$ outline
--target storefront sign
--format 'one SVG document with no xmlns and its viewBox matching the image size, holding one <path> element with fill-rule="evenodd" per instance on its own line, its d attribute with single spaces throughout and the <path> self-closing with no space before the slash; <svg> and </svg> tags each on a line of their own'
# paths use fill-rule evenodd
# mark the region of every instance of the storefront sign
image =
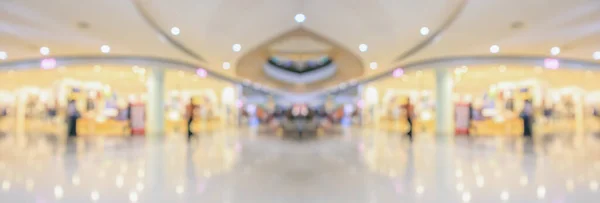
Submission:
<svg viewBox="0 0 600 203">
<path fill-rule="evenodd" d="M 455 110 L 456 119 L 455 124 L 455 131 L 456 135 L 464 135 L 469 133 L 469 124 L 470 122 L 469 117 L 470 115 L 469 104 L 465 103 L 460 103 L 462 104 L 457 104 Z"/>
<path fill-rule="evenodd" d="M 144 135 L 145 131 L 145 105 L 143 104 L 131 104 L 131 130 L 133 135 Z"/>
</svg>

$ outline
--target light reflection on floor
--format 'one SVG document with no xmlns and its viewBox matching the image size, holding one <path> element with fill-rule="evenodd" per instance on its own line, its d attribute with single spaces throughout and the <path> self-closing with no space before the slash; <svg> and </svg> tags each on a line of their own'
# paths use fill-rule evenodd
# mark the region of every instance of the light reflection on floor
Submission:
<svg viewBox="0 0 600 203">
<path fill-rule="evenodd" d="M 419 136 L 412 145 L 397 134 L 389 134 L 368 130 L 354 129 L 341 131 L 339 135 L 332 135 L 310 140 L 285 139 L 244 130 L 234 130 L 204 134 L 190 143 L 182 137 L 169 137 L 159 141 L 151 141 L 140 138 L 126 139 L 113 138 L 109 139 L 89 138 L 69 141 L 53 137 L 4 136 L 0 141 L 0 202 L 31 202 L 40 203 L 63 202 L 211 202 L 222 203 L 251 202 L 348 202 L 367 203 L 390 202 L 572 202 L 597 202 L 600 197 L 600 140 L 596 135 L 539 137 L 533 140 L 490 138 L 469 139 L 464 137 L 454 139 Z"/>
</svg>

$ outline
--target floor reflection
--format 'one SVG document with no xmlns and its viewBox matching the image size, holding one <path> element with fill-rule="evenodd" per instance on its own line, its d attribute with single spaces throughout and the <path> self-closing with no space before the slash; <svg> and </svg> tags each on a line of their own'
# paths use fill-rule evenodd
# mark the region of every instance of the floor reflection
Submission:
<svg viewBox="0 0 600 203">
<path fill-rule="evenodd" d="M 419 136 L 412 142 L 399 135 L 364 129 L 346 129 L 335 135 L 323 136 L 309 140 L 286 139 L 250 130 L 230 130 L 203 134 L 189 142 L 184 136 L 169 136 L 157 140 L 140 137 L 118 138 L 87 137 L 80 139 L 66 139 L 54 136 L 5 135 L 0 138 L 0 202 L 253 202 L 513 202 L 597 202 L 600 177 L 600 139 L 594 135 L 552 135 L 528 139 L 496 137 L 472 138 L 466 137 L 440 138 L 424 135 Z"/>
</svg>

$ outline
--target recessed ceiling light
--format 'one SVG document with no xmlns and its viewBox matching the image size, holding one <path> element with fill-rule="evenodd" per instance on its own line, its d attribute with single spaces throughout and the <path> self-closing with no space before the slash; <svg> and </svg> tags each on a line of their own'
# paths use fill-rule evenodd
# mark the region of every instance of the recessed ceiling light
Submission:
<svg viewBox="0 0 600 203">
<path fill-rule="evenodd" d="M 463 202 L 470 202 L 471 198 L 472 198 L 470 193 L 469 192 L 465 192 L 464 194 L 463 192 L 462 198 Z"/>
<path fill-rule="evenodd" d="M 546 188 L 543 186 L 538 186 L 537 191 L 537 195 L 539 199 L 543 199 L 545 197 L 546 193 Z"/>
<path fill-rule="evenodd" d="M 306 16 L 305 15 L 300 13 L 300 14 L 295 15 L 294 20 L 295 18 L 295 21 L 299 23 L 303 23 L 306 19 Z"/>
<path fill-rule="evenodd" d="M 503 191 L 500 196 L 501 196 L 501 200 L 506 201 L 508 201 L 509 197 L 510 199 L 510 195 L 507 191 Z"/>
<path fill-rule="evenodd" d="M 550 51 L 552 55 L 556 55 L 560 54 L 561 50 L 559 47 L 552 47 Z"/>
<path fill-rule="evenodd" d="M 41 47 L 40 49 L 40 53 L 43 55 L 48 55 L 50 53 L 50 49 L 47 47 Z"/>
<path fill-rule="evenodd" d="M 91 200 L 95 202 L 99 200 L 100 196 L 99 192 L 95 191 L 94 191 L 90 194 Z"/>
<path fill-rule="evenodd" d="M 371 62 L 369 66 L 370 68 L 374 70 L 378 68 L 378 64 L 375 62 Z"/>
<path fill-rule="evenodd" d="M 171 30 L 171 34 L 176 36 L 180 34 L 180 28 L 176 27 L 172 27 Z"/>
<path fill-rule="evenodd" d="M 597 51 L 593 53 L 593 58 L 596 60 L 600 60 L 600 51 Z M 0 59 L 2 56 L 1 55 L 1 51 L 0 54 Z"/>
<path fill-rule="evenodd" d="M 498 53 L 500 51 L 500 47 L 497 45 L 492 45 L 490 48 L 490 52 L 493 53 Z"/>
<path fill-rule="evenodd" d="M 359 50 L 362 52 L 366 52 L 368 49 L 368 45 L 364 44 L 360 44 L 359 46 Z"/>
<path fill-rule="evenodd" d="M 54 194 L 56 199 L 61 199 L 63 197 L 64 193 L 64 191 L 62 187 L 57 185 L 57 186 L 54 187 Z"/>
<path fill-rule="evenodd" d="M 226 70 L 230 69 L 230 63 L 229 62 L 225 62 L 222 64 L 222 68 Z"/>
<path fill-rule="evenodd" d="M 240 44 L 235 44 L 232 46 L 232 50 L 235 52 L 237 52 L 241 51 L 242 48 Z"/>
<path fill-rule="evenodd" d="M 8 54 L 6 52 L 2 51 L 0 51 L 0 60 L 6 60 L 8 58 Z"/>
<path fill-rule="evenodd" d="M 102 53 L 109 53 L 111 49 L 110 46 L 106 45 L 102 45 L 100 49 Z"/>
<path fill-rule="evenodd" d="M 424 36 L 428 35 L 430 31 L 428 27 L 422 27 L 420 30 L 420 34 Z"/>
<path fill-rule="evenodd" d="M 131 192 L 129 195 L 129 200 L 133 203 L 137 202 L 138 200 L 138 196 L 137 192 Z"/>
<path fill-rule="evenodd" d="M 181 195 L 182 194 L 184 193 L 184 187 L 182 186 L 177 186 L 176 189 L 176 193 Z"/>
<path fill-rule="evenodd" d="M 5 180 L 5 181 L 2 182 L 2 188 L 4 191 L 8 191 L 10 189 L 11 185 L 11 184 L 10 182 Z"/>
</svg>

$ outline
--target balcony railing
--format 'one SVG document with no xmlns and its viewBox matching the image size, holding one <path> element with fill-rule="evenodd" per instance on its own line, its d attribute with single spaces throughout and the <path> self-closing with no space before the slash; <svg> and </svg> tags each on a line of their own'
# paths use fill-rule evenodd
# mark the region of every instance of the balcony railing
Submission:
<svg viewBox="0 0 600 203">
<path fill-rule="evenodd" d="M 266 74 L 275 79 L 279 80 L 283 82 L 294 84 L 304 84 L 311 83 L 323 80 L 329 78 L 335 74 L 337 69 L 335 64 L 329 58 L 320 64 L 311 66 L 306 66 L 300 67 L 291 63 L 284 64 L 271 60 L 264 65 L 264 70 Z"/>
<path fill-rule="evenodd" d="M 273 57 L 269 58 L 268 63 L 274 67 L 287 71 L 293 72 L 296 73 L 305 73 L 313 71 L 318 70 L 321 68 L 329 66 L 333 62 L 330 57 L 325 57 L 319 60 L 314 60 L 302 62 L 298 62 L 289 60 L 282 60 L 276 58 L 276 57 Z"/>
</svg>

